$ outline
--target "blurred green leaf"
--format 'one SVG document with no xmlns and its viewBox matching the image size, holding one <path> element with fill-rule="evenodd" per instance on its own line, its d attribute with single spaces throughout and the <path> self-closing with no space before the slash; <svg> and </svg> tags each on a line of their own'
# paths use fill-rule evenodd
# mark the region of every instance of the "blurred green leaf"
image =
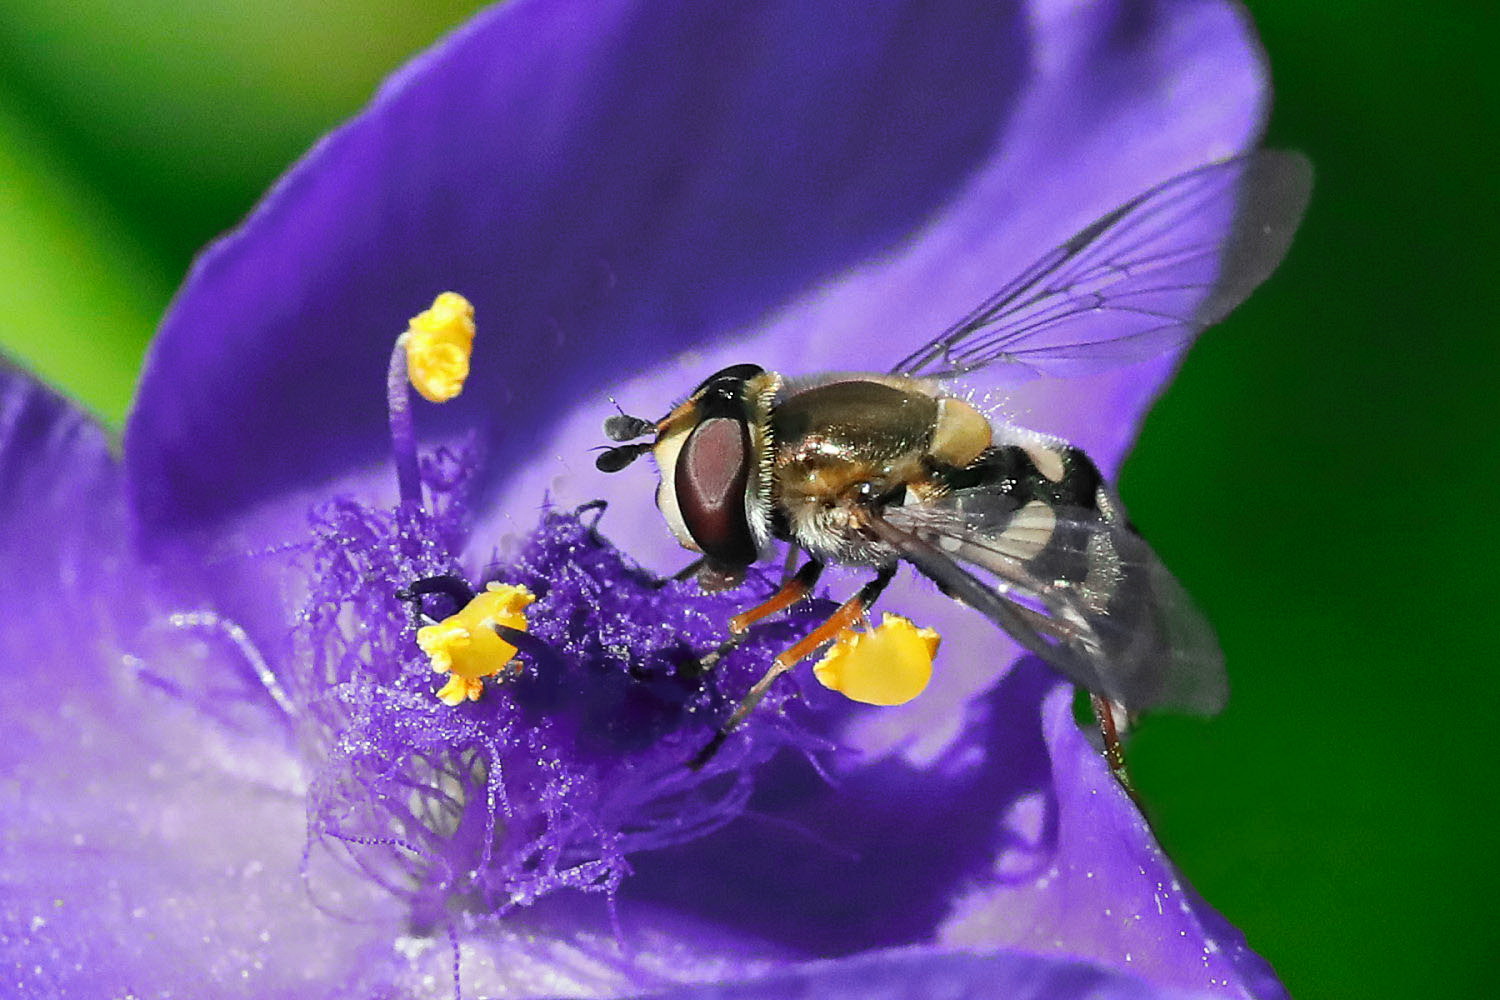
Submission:
<svg viewBox="0 0 1500 1000">
<path fill-rule="evenodd" d="M 0 313 L 0 349 L 118 428 L 125 411 L 145 344 L 176 278 L 171 270 L 141 251 L 114 211 L 80 179 L 47 138 L 18 115 L 9 97 L 0 91 L 0 283 L 6 305 Z"/>
<path fill-rule="evenodd" d="M 209 238 L 233 224 L 281 171 L 319 135 L 359 108 L 385 75 L 482 5 L 476 0 L 286 0 L 282 3 L 241 0 L 7 0 L 0 28 L 0 78 L 60 140 L 91 179 L 141 228 L 142 239 L 180 265 Z"/>
<path fill-rule="evenodd" d="M 1497 504 L 1495 370 L 1500 357 L 1487 291 L 1500 264 L 1493 159 L 1480 140 L 1500 117 L 1500 87 L 1488 59 L 1496 40 L 1494 11 L 1396 2 L 1289 4 L 1251 1 L 1278 91 L 1269 143 L 1308 151 L 1317 172 L 1311 211 L 1284 267 L 1229 322 L 1205 335 L 1149 421 L 1122 483 L 1131 514 L 1214 620 L 1225 648 L 1233 691 L 1228 711 L 1210 724 L 1153 718 L 1131 748 L 1161 838 L 1198 887 L 1276 967 L 1294 996 L 1337 998 L 1491 996 L 1494 984 L 1481 959 L 1500 947 L 1491 911 L 1500 883 L 1488 858 L 1500 810 L 1475 777 L 1494 750 L 1488 707 L 1500 699 L 1493 626 L 1484 602 L 1500 543 L 1488 513 Z"/>
</svg>

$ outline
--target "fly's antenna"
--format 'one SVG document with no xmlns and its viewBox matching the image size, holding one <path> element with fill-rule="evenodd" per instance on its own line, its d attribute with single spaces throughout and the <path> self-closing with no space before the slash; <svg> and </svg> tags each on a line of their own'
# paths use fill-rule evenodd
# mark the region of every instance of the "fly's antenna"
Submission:
<svg viewBox="0 0 1500 1000">
<path fill-rule="evenodd" d="M 611 473 L 620 471 L 629 465 L 642 454 L 652 449 L 653 442 L 639 442 L 603 449 L 596 458 L 595 463 L 597 469 L 602 472 Z"/>
<path fill-rule="evenodd" d="M 654 422 L 625 413 L 611 396 L 609 400 L 618 412 L 604 420 L 604 432 L 609 439 L 616 442 L 636 442 L 603 449 L 595 460 L 597 470 L 607 473 L 618 472 L 629 465 L 642 454 L 652 449 L 653 441 L 640 442 L 636 439 L 655 435 L 658 426 Z"/>
<path fill-rule="evenodd" d="M 614 442 L 628 442 L 656 432 L 656 423 L 627 414 L 620 408 L 614 397 L 609 397 L 609 401 L 617 410 L 616 414 L 607 418 L 604 425 L 605 434 Z"/>
<path fill-rule="evenodd" d="M 649 420 L 621 413 L 606 419 L 604 427 L 606 436 L 617 442 L 632 441 L 655 432 L 656 425 Z"/>
</svg>

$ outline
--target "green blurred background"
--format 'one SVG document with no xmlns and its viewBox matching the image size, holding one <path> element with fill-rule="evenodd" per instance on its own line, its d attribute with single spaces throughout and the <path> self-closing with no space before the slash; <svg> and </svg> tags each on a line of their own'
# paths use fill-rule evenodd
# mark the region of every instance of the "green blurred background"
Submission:
<svg viewBox="0 0 1500 1000">
<path fill-rule="evenodd" d="M 1497 552 L 1495 307 L 1487 300 L 1500 264 L 1493 152 L 1500 76 L 1489 62 L 1500 40 L 1494 1 L 1320 0 L 1263 3 L 1251 5 L 1271 59 L 1278 97 L 1269 142 L 1308 151 L 1320 172 L 1312 211 L 1285 267 L 1248 305 L 1196 348 L 1175 386 L 1153 414 L 1121 485 L 1135 517 L 1219 625 L 1236 691 L 1229 711 L 1213 723 L 1155 718 L 1134 739 L 1132 761 L 1162 841 L 1203 894 L 1245 931 L 1298 997 L 1496 996 L 1490 966 L 1500 957 L 1494 768 L 1500 661 L 1489 603 Z M 8 0 L 0 39 L 0 346 L 119 426 L 146 340 L 195 250 L 240 217 L 281 169 L 322 132 L 359 107 L 382 76 L 479 5 L 461 0 L 301 0 L 180 3 L 161 0 Z"/>
</svg>

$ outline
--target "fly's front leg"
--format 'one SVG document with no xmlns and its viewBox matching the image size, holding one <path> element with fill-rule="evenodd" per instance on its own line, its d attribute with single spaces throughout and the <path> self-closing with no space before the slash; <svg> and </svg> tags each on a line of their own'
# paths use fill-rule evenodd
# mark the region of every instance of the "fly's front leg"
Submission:
<svg viewBox="0 0 1500 1000">
<path fill-rule="evenodd" d="M 807 561 L 795 574 L 791 575 L 773 595 L 761 604 L 731 618 L 729 623 L 730 635 L 718 648 L 701 659 L 698 664 L 701 671 L 708 671 L 745 639 L 751 626 L 764 619 L 787 608 L 810 595 L 824 568 L 824 562 L 814 558 Z"/>
<path fill-rule="evenodd" d="M 767 671 L 754 686 L 708 744 L 694 757 L 689 766 L 696 771 L 710 760 L 733 731 L 763 698 L 775 679 L 862 618 L 889 583 L 896 570 L 895 563 L 879 569 L 876 576 L 807 636 L 777 656 Z M 777 600 L 773 597 L 763 608 Z"/>
<path fill-rule="evenodd" d="M 810 558 L 797 572 L 789 577 L 776 593 L 759 605 L 731 618 L 729 625 L 731 632 L 740 635 L 745 634 L 752 625 L 789 607 L 793 604 L 808 597 L 824 569 L 825 564 L 820 559 Z"/>
<path fill-rule="evenodd" d="M 411 610 L 413 627 L 420 627 L 426 617 L 422 601 L 426 596 L 436 594 L 448 597 L 454 605 L 455 612 L 462 609 L 475 599 L 476 594 L 472 587 L 461 578 L 450 573 L 422 578 L 414 581 L 406 587 L 396 591 L 394 596 L 400 601 L 408 604 Z"/>
<path fill-rule="evenodd" d="M 670 582 L 682 582 L 695 576 L 704 565 L 705 559 L 700 557 L 690 562 L 670 576 L 659 580 L 656 586 L 661 587 Z"/>
</svg>

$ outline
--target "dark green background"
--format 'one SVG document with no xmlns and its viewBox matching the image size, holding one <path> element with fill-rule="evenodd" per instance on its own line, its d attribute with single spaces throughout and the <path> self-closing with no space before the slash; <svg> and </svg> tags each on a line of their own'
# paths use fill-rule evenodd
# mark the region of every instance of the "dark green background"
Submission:
<svg viewBox="0 0 1500 1000">
<path fill-rule="evenodd" d="M 1279 94 L 1269 142 L 1308 151 L 1319 171 L 1312 211 L 1287 263 L 1273 281 L 1195 350 L 1175 386 L 1154 412 L 1121 484 L 1134 516 L 1218 624 L 1236 689 L 1230 709 L 1213 723 L 1154 718 L 1132 743 L 1134 766 L 1162 840 L 1203 894 L 1241 927 L 1299 997 L 1492 996 L 1491 964 L 1500 958 L 1493 795 L 1500 665 L 1491 608 L 1497 564 L 1495 279 L 1496 247 L 1497 16 L 1492 0 L 1414 4 L 1407 0 L 1269 0 L 1253 4 Z M 164 0 L 8 0 L 0 32 L 0 344 L 119 426 L 144 343 L 195 249 L 241 216 L 273 177 L 318 134 L 358 107 L 381 76 L 477 5 L 459 0 L 311 0 L 211 5 Z"/>
</svg>

